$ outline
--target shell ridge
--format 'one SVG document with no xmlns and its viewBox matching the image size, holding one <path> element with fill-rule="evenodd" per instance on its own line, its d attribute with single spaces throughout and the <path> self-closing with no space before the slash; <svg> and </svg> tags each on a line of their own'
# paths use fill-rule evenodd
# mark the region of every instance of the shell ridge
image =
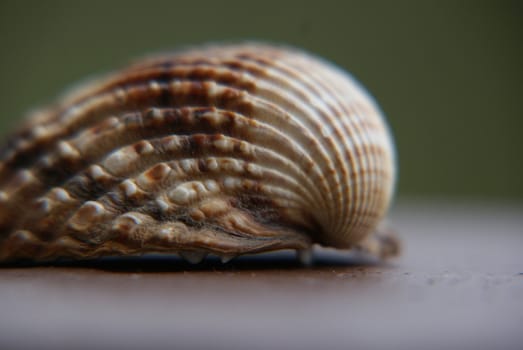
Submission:
<svg viewBox="0 0 523 350">
<path fill-rule="evenodd" d="M 328 193 L 328 192 L 327 191 L 327 193 Z"/>
<path fill-rule="evenodd" d="M 324 202 L 333 217 L 342 215 L 340 213 L 336 214 L 332 208 L 337 207 L 343 208 L 344 204 L 340 190 L 342 186 L 338 175 L 333 164 L 343 164 L 342 160 L 339 155 L 340 153 L 340 146 L 336 139 L 330 138 L 324 138 L 325 143 L 318 144 L 318 148 L 323 149 L 320 152 L 328 165 L 330 163 L 329 168 L 322 171 L 322 176 L 328 175 L 332 175 L 334 183 L 330 182 L 329 189 L 337 189 L 337 202 L 331 197 Z M 307 108 L 308 104 L 301 106 L 301 110 L 297 107 L 301 101 L 294 99 L 294 105 L 291 105 L 291 101 L 293 101 L 288 92 L 283 91 L 270 97 L 279 102 L 284 106 L 279 106 L 287 110 L 292 109 L 298 112 L 297 115 L 309 118 L 304 118 L 307 122 L 307 129 L 316 131 L 321 129 L 323 123 L 328 122 L 328 111 L 322 111 L 318 108 Z M 299 91 L 301 95 L 310 100 L 315 97 L 308 86 L 295 84 L 290 91 Z M 333 153 L 338 155 L 333 159 L 326 155 Z M 267 91 L 278 91 L 275 87 L 267 88 Z M 332 217 L 326 221 L 330 223 L 337 222 Z M 314 139 L 312 132 L 310 130 L 312 139 Z M 345 173 L 349 172 L 345 168 Z M 330 194 L 331 191 L 326 192 Z"/>
<path fill-rule="evenodd" d="M 110 187 L 106 189 L 106 193 L 111 191 L 112 189 L 116 188 L 122 184 L 124 182 L 129 180 L 127 179 L 122 179 L 122 180 L 116 183 L 115 183 Z M 157 165 L 154 160 L 153 162 L 149 163 L 146 164 L 151 168 Z M 65 186 L 65 187 L 67 191 L 73 193 L 77 191 L 72 190 L 69 186 Z M 164 159 L 167 159 L 172 160 L 172 155 L 170 154 L 166 154 L 163 156 L 167 158 Z M 121 174 L 111 174 L 111 176 L 117 179 L 119 179 Z M 93 200 L 97 199 L 98 201 L 99 197 L 95 198 L 83 198 L 84 200 L 86 199 Z M 73 181 L 73 183 L 78 183 L 81 185 L 83 185 L 82 181 Z M 103 169 L 104 169 L 103 163 L 99 165 L 96 165 Z M 132 174 L 136 174 L 140 172 L 139 171 L 137 171 Z M 142 167 L 138 167 L 137 169 L 142 169 Z M 69 203 L 65 203 L 64 205 L 69 205 Z M 110 173 L 106 171 L 107 175 L 108 174 Z M 82 202 L 77 202 L 78 204 Z M 186 158 L 181 158 L 184 159 Z"/>
<path fill-rule="evenodd" d="M 365 207 L 365 196 L 361 201 L 360 199 L 367 189 L 366 185 L 370 185 L 367 173 L 357 169 L 368 169 L 369 163 L 367 148 L 367 134 L 364 126 L 359 124 L 358 112 L 351 100 L 347 100 L 346 97 L 339 94 L 340 90 L 334 88 L 327 83 L 339 78 L 339 76 L 334 76 L 329 81 L 320 79 L 318 70 L 310 73 L 311 78 L 316 80 L 318 85 L 326 92 L 330 94 L 336 103 L 331 105 L 337 109 L 337 115 L 346 115 L 350 116 L 343 125 L 347 135 L 343 140 L 345 144 L 345 149 L 355 151 L 348 155 L 352 165 L 353 166 L 349 169 L 351 176 L 349 178 L 363 178 L 361 182 L 365 185 L 360 185 L 359 181 L 352 182 L 352 186 L 348 185 L 343 195 L 348 196 L 343 202 L 349 203 L 347 215 L 344 215 L 344 219 L 341 223 L 340 229 L 347 232 L 351 232 L 356 225 L 351 218 L 357 217 L 356 213 L 360 207 Z M 329 78 L 333 74 L 329 67 L 322 67 L 321 70 L 321 78 Z M 338 235 L 343 235 L 343 232 L 339 232 Z M 352 176 L 355 172 L 358 176 Z M 347 140 L 351 140 L 350 145 Z"/>
<path fill-rule="evenodd" d="M 366 187 L 359 186 L 360 190 L 366 192 L 355 193 L 353 198 L 354 204 L 351 214 L 347 216 L 356 218 L 355 222 L 351 223 L 347 223 L 348 231 L 352 230 L 360 225 L 362 221 L 369 221 L 364 219 L 367 213 L 372 213 L 373 209 L 368 201 L 368 194 L 373 192 L 374 186 L 371 173 L 376 163 L 375 154 L 372 150 L 375 146 L 374 139 L 369 138 L 372 134 L 369 129 L 370 125 L 361 122 L 364 118 L 370 120 L 379 116 L 378 114 L 372 115 L 368 115 L 361 107 L 361 103 L 366 103 L 366 100 L 353 98 L 345 103 L 339 104 L 345 113 L 354 117 L 350 119 L 352 122 L 354 130 L 352 139 L 359 140 L 359 147 L 364 157 L 358 157 L 361 161 L 361 169 L 367 170 L 359 175 Z M 350 91 L 353 96 L 361 95 L 361 91 L 353 86 L 347 86 L 334 89 L 326 85 L 323 88 L 341 101 L 344 97 L 339 94 L 339 91 Z M 328 77 L 332 76 L 331 81 L 338 81 L 340 76 L 334 75 L 334 70 L 323 73 Z M 333 82 L 332 87 L 338 84 Z M 371 196 L 377 200 L 376 195 Z M 359 103 L 354 103 L 354 101 L 359 101 Z M 355 235 L 359 233 L 355 230 Z"/>
</svg>

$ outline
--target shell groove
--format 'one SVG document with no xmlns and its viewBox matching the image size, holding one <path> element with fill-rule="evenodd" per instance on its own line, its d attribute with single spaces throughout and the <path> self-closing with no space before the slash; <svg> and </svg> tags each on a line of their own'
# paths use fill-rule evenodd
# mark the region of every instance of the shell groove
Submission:
<svg viewBox="0 0 523 350">
<path fill-rule="evenodd" d="M 307 250 L 314 243 L 341 248 L 354 248 L 369 237 L 387 211 L 394 185 L 395 167 L 392 141 L 383 117 L 372 99 L 350 76 L 326 62 L 296 49 L 259 44 L 239 44 L 202 47 L 144 59 L 120 71 L 76 89 L 53 106 L 34 113 L 19 130 L 8 138 L 0 154 L 0 260 L 23 259 L 43 260 L 64 257 L 81 258 L 106 255 L 127 255 L 154 252 L 177 253 L 195 263 L 210 252 L 225 257 L 278 249 Z"/>
</svg>

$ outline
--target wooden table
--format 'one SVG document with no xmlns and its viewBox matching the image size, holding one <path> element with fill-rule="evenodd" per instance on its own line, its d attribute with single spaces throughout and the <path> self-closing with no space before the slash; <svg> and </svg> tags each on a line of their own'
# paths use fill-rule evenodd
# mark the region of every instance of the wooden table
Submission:
<svg viewBox="0 0 523 350">
<path fill-rule="evenodd" d="M 222 266 L 218 259 L 208 258 L 202 265 L 192 266 L 176 258 L 155 257 L 139 260 L 128 259 L 54 266 L 0 268 L 0 349 L 55 348 L 97 348 L 138 349 L 161 348 L 200 349 L 260 349 L 267 348 L 290 349 L 523 349 L 523 207 L 511 204 L 459 204 L 448 202 L 404 202 L 395 206 L 390 221 L 404 239 L 405 251 L 401 258 L 387 265 L 377 265 L 368 260 L 342 252 L 319 250 L 315 252 L 315 264 L 312 268 L 300 267 L 291 251 L 264 256 L 243 257 Z"/>
</svg>

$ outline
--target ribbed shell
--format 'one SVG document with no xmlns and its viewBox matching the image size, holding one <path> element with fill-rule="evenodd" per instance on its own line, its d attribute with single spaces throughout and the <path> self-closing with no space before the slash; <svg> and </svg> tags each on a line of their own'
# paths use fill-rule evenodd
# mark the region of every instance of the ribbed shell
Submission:
<svg viewBox="0 0 523 350">
<path fill-rule="evenodd" d="M 10 137 L 1 151 L 0 180 L 0 260 L 26 258 L 38 260 L 65 257 L 81 258 L 104 255 L 138 254 L 152 252 L 172 252 L 196 260 L 209 252 L 225 257 L 277 249 L 307 249 L 313 243 L 342 248 L 352 248 L 373 231 L 388 209 L 394 182 L 393 146 L 382 115 L 372 99 L 350 76 L 322 60 L 298 50 L 261 44 L 207 46 L 144 59 L 119 72 L 76 89 L 49 108 L 34 113 L 17 132 Z"/>
</svg>

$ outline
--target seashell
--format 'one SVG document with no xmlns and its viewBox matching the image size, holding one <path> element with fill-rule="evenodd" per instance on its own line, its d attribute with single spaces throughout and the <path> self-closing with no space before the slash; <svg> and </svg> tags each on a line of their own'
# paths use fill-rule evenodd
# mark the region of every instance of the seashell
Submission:
<svg viewBox="0 0 523 350">
<path fill-rule="evenodd" d="M 113 255 L 134 255 L 146 253 L 176 253 L 192 262 L 199 262 L 208 254 L 219 255 L 224 262 L 237 255 L 295 248 L 304 261 L 311 260 L 310 249 L 314 243 L 330 247 L 363 249 L 383 258 L 397 253 L 398 243 L 393 236 L 376 234 L 378 225 L 388 210 L 395 181 L 395 167 L 393 143 L 384 118 L 374 101 L 354 79 L 329 63 L 296 49 L 264 44 L 248 44 L 206 46 L 145 58 L 118 72 L 79 87 L 62 98 L 53 106 L 33 113 L 17 131 L 8 137 L 0 152 L 0 261 L 26 259 L 41 261 L 64 257 L 76 259 Z"/>
</svg>

